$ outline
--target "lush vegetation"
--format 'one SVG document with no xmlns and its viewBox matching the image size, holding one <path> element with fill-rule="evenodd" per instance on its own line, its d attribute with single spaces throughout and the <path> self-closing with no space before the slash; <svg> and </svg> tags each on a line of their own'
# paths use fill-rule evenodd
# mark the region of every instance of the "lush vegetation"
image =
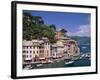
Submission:
<svg viewBox="0 0 100 80">
<path fill-rule="evenodd" d="M 43 37 L 48 37 L 48 39 L 49 39 L 51 43 L 55 43 L 55 41 L 56 41 L 54 37 L 55 35 L 54 30 L 56 30 L 56 29 L 55 25 L 53 25 L 47 26 L 46 23 L 45 25 L 43 20 L 42 17 L 38 16 L 32 16 L 32 15 L 28 13 L 24 13 L 23 16 L 23 39 L 28 40 L 37 39 L 41 39 Z"/>
<path fill-rule="evenodd" d="M 45 24 L 45 23 L 41 16 L 33 16 L 32 14 L 28 13 L 23 13 L 23 39 L 25 40 L 40 39 L 43 37 L 47 37 L 50 41 L 50 43 L 55 43 L 56 41 L 55 36 L 56 26 L 53 24 L 49 25 L 49 26 Z M 68 32 L 64 29 L 59 30 L 66 36 L 66 34 L 64 33 Z"/>
</svg>

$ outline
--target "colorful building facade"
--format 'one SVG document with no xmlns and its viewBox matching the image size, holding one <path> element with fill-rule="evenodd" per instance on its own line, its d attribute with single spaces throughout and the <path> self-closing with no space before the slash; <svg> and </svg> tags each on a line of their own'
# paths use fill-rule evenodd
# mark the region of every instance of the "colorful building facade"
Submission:
<svg viewBox="0 0 100 80">
<path fill-rule="evenodd" d="M 50 53 L 51 48 L 50 50 L 50 44 L 48 38 L 43 38 L 40 40 L 35 39 L 31 41 L 28 41 L 24 40 L 23 43 L 23 52 L 22 50 L 23 54 L 23 63 L 31 63 L 38 62 L 42 61 L 46 59 L 46 60 L 50 58 L 51 56 L 51 51 Z"/>
<path fill-rule="evenodd" d="M 62 58 L 66 59 L 70 59 L 74 57 L 75 56 L 79 56 L 80 54 L 80 50 L 76 41 L 72 39 L 65 37 L 62 33 L 58 31 L 57 33 L 56 31 L 55 37 L 57 41 L 55 42 L 57 43 L 51 44 L 48 38 L 47 37 L 43 37 L 40 39 L 33 39 L 32 41 L 28 41 L 24 40 L 22 46 L 23 44 L 23 52 L 22 50 L 23 54 L 23 64 L 27 64 L 31 63 L 35 64 L 33 63 L 47 63 L 50 61 L 48 60 L 58 59 L 62 59 Z"/>
</svg>

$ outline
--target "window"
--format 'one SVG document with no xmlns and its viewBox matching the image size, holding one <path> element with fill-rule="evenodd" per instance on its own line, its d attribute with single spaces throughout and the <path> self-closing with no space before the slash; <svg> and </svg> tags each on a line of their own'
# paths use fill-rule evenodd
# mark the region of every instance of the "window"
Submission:
<svg viewBox="0 0 100 80">
<path fill-rule="evenodd" d="M 28 50 L 28 46 L 26 46 L 27 48 Z"/>
<path fill-rule="evenodd" d="M 23 46 L 23 49 L 25 49 L 25 46 Z"/>
<path fill-rule="evenodd" d="M 70 47 L 70 45 L 67 46 Z"/>
<path fill-rule="evenodd" d="M 47 54 L 49 52 L 47 49 Z"/>
<path fill-rule="evenodd" d="M 30 46 L 30 50 L 32 47 L 33 46 Z"/>
<path fill-rule="evenodd" d="M 32 57 L 31 54 L 30 57 Z"/>
<path fill-rule="evenodd" d="M 32 51 L 29 52 L 32 53 Z"/>
<path fill-rule="evenodd" d="M 32 52 L 35 53 L 35 51 Z"/>
<path fill-rule="evenodd" d="M 28 55 L 25 56 L 28 58 Z"/>
<path fill-rule="evenodd" d="M 24 54 L 26 51 L 23 51 Z"/>
<path fill-rule="evenodd" d="M 70 48 L 67 49 L 70 50 Z"/>
<path fill-rule="evenodd" d="M 49 56 L 48 52 L 47 55 L 48 56 Z"/>
<path fill-rule="evenodd" d="M 47 41 L 46 44 L 47 45 L 48 45 Z"/>
<path fill-rule="evenodd" d="M 24 58 L 27 56 L 23 55 L 23 59 Z"/>
<path fill-rule="evenodd" d="M 55 54 L 52 55 L 55 56 Z"/>
<path fill-rule="evenodd" d="M 35 46 L 33 46 L 33 49 L 35 49 Z"/>
</svg>

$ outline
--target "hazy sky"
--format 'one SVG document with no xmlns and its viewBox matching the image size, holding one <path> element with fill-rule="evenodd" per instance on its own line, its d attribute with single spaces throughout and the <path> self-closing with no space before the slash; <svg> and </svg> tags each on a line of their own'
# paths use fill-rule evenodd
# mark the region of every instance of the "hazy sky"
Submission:
<svg viewBox="0 0 100 80">
<path fill-rule="evenodd" d="M 51 12 L 45 11 L 33 11 L 25 10 L 22 12 L 27 13 L 25 12 L 30 13 L 34 16 L 41 16 L 43 19 L 46 25 L 47 24 L 48 25 L 55 24 L 55 25 L 58 30 L 63 28 L 67 30 L 69 32 L 67 34 L 71 36 L 90 36 L 90 31 L 91 33 L 90 28 L 90 22 L 91 18 L 90 20 L 91 15 L 88 13 L 77 13 L 63 12 L 53 12 L 49 11 Z"/>
</svg>

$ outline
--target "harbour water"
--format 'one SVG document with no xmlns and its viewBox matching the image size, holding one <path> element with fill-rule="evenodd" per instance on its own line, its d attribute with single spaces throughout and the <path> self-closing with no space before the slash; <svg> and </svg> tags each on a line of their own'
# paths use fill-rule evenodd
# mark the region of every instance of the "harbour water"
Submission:
<svg viewBox="0 0 100 80">
<path fill-rule="evenodd" d="M 91 47 L 90 49 L 91 45 L 80 45 L 79 44 L 80 52 L 84 54 L 85 53 L 90 53 L 91 49 Z"/>
<path fill-rule="evenodd" d="M 64 60 L 63 60 L 59 62 L 50 63 L 39 65 L 41 66 L 36 66 L 39 64 L 36 64 L 32 65 L 33 70 L 34 69 L 38 69 L 49 68 L 56 68 L 69 67 L 79 67 L 90 66 L 91 65 L 90 60 L 89 58 L 85 58 L 83 59 L 79 59 L 74 61 L 73 63 L 69 64 L 66 65 Z"/>
<path fill-rule="evenodd" d="M 88 52 L 89 56 L 90 57 L 87 57 L 83 56 L 83 57 L 76 60 L 74 60 L 74 62 L 70 64 L 65 65 L 67 64 L 65 64 L 66 61 L 65 60 L 61 60 L 58 62 L 49 63 L 43 64 L 33 64 L 31 65 L 31 69 L 37 69 L 50 68 L 56 68 L 69 67 L 78 67 L 91 66 L 91 62 L 90 51 L 90 46 L 88 45 L 83 45 L 79 46 L 80 48 L 81 56 L 80 57 L 85 54 L 85 56 Z"/>
<path fill-rule="evenodd" d="M 82 56 L 83 55 L 86 54 L 84 55 L 88 54 L 90 56 L 88 57 L 84 57 L 81 59 L 77 59 L 79 60 L 74 61 L 74 63 L 70 65 L 66 65 L 65 67 L 77 67 L 81 66 L 79 67 L 86 66 L 91 66 L 91 56 L 90 58 L 91 54 L 91 48 L 90 47 L 92 46 L 88 45 L 79 45 L 80 51 Z"/>
<path fill-rule="evenodd" d="M 74 62 L 74 63 L 70 65 L 66 65 L 66 68 L 68 66 L 73 67 L 77 67 L 81 66 L 79 67 L 86 66 L 91 66 L 91 56 L 90 58 L 91 54 L 91 48 L 90 47 L 92 46 L 88 45 L 79 45 L 80 51 L 82 56 L 83 55 L 86 54 L 84 55 L 88 54 L 90 56 L 88 57 L 84 57 L 75 61 Z"/>
</svg>

